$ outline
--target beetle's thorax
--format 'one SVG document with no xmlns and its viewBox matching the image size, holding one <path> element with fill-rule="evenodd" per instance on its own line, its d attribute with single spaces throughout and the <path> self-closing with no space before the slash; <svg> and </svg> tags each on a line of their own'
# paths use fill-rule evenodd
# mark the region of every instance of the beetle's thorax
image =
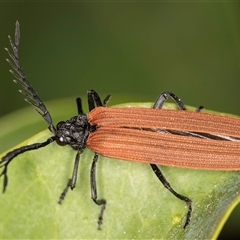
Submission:
<svg viewBox="0 0 240 240">
<path fill-rule="evenodd" d="M 82 150 L 86 147 L 86 141 L 90 132 L 93 131 L 93 127 L 89 124 L 86 114 L 80 114 L 80 115 L 73 117 L 68 120 L 59 122 L 57 125 L 56 140 L 56 142 L 60 145 L 64 145 L 68 144 L 69 145 L 75 150 L 81 151 Z"/>
</svg>

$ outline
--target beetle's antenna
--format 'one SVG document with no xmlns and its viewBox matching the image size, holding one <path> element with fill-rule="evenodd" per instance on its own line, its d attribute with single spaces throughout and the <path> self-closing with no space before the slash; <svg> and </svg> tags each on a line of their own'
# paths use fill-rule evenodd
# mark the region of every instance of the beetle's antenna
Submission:
<svg viewBox="0 0 240 240">
<path fill-rule="evenodd" d="M 11 61 L 8 59 L 5 60 L 10 64 L 13 69 L 9 71 L 13 74 L 15 78 L 13 81 L 20 86 L 23 90 L 18 91 L 27 97 L 24 100 L 33 106 L 35 110 L 39 113 L 48 125 L 51 132 L 55 134 L 56 133 L 56 129 L 53 125 L 51 116 L 46 107 L 27 79 L 20 64 L 18 50 L 19 50 L 20 34 L 20 26 L 18 21 L 16 22 L 15 35 L 15 44 L 12 40 L 10 36 L 8 36 L 13 52 L 12 54 L 6 47 L 5 50 L 6 50 L 13 61 Z"/>
</svg>

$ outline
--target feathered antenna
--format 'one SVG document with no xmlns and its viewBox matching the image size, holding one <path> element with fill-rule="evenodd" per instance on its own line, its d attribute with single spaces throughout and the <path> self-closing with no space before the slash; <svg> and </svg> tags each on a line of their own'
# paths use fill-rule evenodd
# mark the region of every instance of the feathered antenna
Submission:
<svg viewBox="0 0 240 240">
<path fill-rule="evenodd" d="M 56 133 L 56 129 L 53 125 L 51 116 L 45 105 L 40 98 L 27 79 L 25 74 L 24 73 L 19 60 L 19 55 L 18 50 L 19 52 L 20 32 L 20 26 L 18 21 L 16 22 L 15 35 L 15 44 L 12 40 L 11 36 L 8 36 L 13 52 L 12 54 L 6 47 L 5 49 L 13 61 L 6 59 L 6 61 L 10 64 L 13 69 L 14 70 L 10 70 L 10 74 L 11 72 L 15 78 L 13 81 L 20 86 L 23 90 L 18 91 L 27 97 L 24 100 L 33 106 L 35 110 L 39 113 L 48 125 L 49 126 L 49 130 L 54 134 Z"/>
</svg>

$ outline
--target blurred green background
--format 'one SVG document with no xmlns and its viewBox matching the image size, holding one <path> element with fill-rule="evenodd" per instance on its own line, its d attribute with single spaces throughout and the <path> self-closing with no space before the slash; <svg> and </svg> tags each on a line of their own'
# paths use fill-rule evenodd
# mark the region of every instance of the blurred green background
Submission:
<svg viewBox="0 0 240 240">
<path fill-rule="evenodd" d="M 3 47 L 9 47 L 7 35 L 14 36 L 15 21 L 19 20 L 21 29 L 21 40 L 20 49 L 21 63 L 28 78 L 41 97 L 45 101 L 67 97 L 85 96 L 88 89 L 94 89 L 102 96 L 112 94 L 111 104 L 121 103 L 114 100 L 114 96 L 121 96 L 122 102 L 132 101 L 145 102 L 154 101 L 161 92 L 168 90 L 180 97 L 185 104 L 196 106 L 203 105 L 208 109 L 240 115 L 239 101 L 240 97 L 240 2 L 234 2 L 143 2 L 53 2 L 0 2 L 0 68 L 0 117 L 18 109 L 27 106 L 17 92 L 17 86 L 11 82 L 13 78 L 8 72 L 9 66 L 5 59 L 7 55 Z M 224 238 L 223 234 L 236 237 L 240 232 L 239 226 L 240 212 L 239 208 L 234 213 L 219 239 Z M 16 119 L 16 123 L 22 119 Z"/>
</svg>

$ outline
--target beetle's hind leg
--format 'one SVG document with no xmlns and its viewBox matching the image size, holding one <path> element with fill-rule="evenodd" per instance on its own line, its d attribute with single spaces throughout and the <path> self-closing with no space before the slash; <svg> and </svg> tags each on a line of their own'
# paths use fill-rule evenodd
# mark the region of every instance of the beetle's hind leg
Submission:
<svg viewBox="0 0 240 240">
<path fill-rule="evenodd" d="M 188 207 L 188 210 L 186 220 L 183 228 L 185 229 L 189 224 L 191 219 L 192 211 L 192 202 L 189 198 L 178 193 L 172 188 L 170 184 L 166 179 L 161 171 L 158 167 L 158 166 L 154 164 L 150 164 L 151 167 L 153 171 L 157 177 L 161 182 L 165 188 L 166 188 L 176 197 L 182 201 L 184 201 Z M 184 105 L 178 97 L 174 94 L 170 92 L 163 92 L 157 99 L 153 106 L 153 108 L 162 108 L 163 104 L 166 102 L 169 97 L 174 101 L 180 110 L 186 110 L 185 106 Z M 199 111 L 203 108 L 200 106 L 197 111 Z"/>
<path fill-rule="evenodd" d="M 96 165 L 98 158 L 98 154 L 95 153 L 94 156 L 93 161 L 91 167 L 90 179 L 91 191 L 91 197 L 94 202 L 101 207 L 100 213 L 98 219 L 98 229 L 101 229 L 101 227 L 103 219 L 103 215 L 106 207 L 106 203 L 107 203 L 105 199 L 98 199 L 97 194 L 96 176 Z"/>
</svg>

